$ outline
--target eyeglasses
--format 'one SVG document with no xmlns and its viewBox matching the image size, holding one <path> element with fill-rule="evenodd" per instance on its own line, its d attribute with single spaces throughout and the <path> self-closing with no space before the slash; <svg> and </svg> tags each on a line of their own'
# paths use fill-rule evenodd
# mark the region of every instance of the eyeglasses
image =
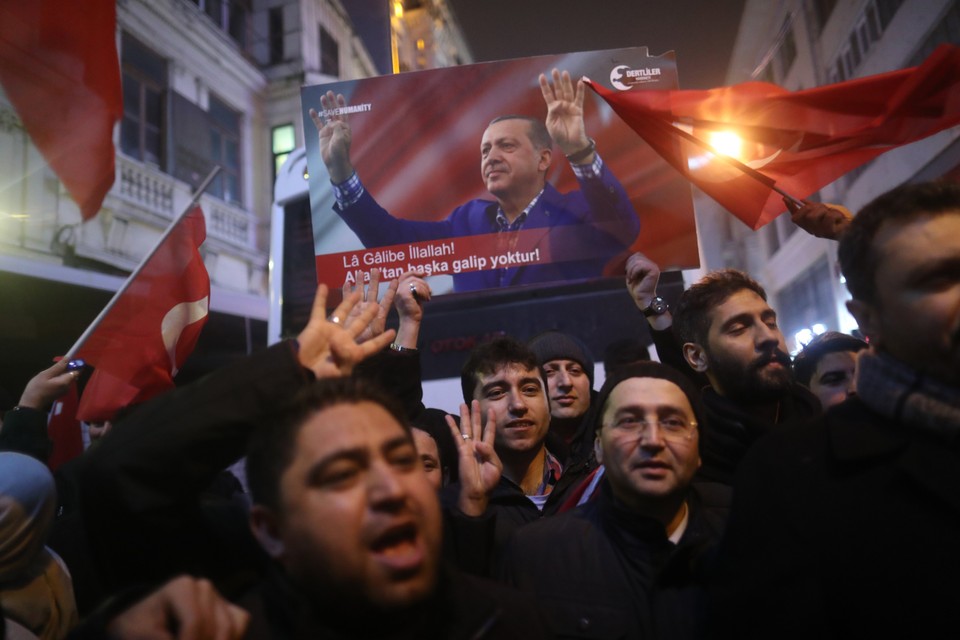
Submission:
<svg viewBox="0 0 960 640">
<path fill-rule="evenodd" d="M 638 438 L 651 436 L 651 425 L 656 425 L 661 436 L 666 440 L 677 442 L 691 440 L 696 432 L 697 422 L 678 417 L 669 417 L 652 421 L 648 421 L 634 415 L 625 415 L 615 420 L 612 424 L 604 425 L 625 436 L 634 436 Z"/>
</svg>

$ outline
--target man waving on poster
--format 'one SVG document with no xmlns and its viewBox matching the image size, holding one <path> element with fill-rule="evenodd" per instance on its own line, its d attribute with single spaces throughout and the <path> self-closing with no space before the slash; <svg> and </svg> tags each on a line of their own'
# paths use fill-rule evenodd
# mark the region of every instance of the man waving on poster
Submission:
<svg viewBox="0 0 960 640">
<path fill-rule="evenodd" d="M 575 86 L 568 72 L 552 70 L 552 82 L 542 73 L 539 80 L 547 111 L 545 122 L 526 115 L 503 115 L 492 120 L 481 137 L 481 176 L 493 200 L 477 199 L 459 206 L 443 220 L 429 222 L 398 219 L 384 210 L 364 188 L 350 160 L 352 131 L 348 122 L 346 98 L 329 91 L 321 97 L 322 112 L 311 109 L 310 114 L 319 132 L 320 154 L 330 176 L 336 200 L 335 211 L 368 248 L 412 242 L 494 234 L 500 245 L 512 249 L 518 246 L 536 249 L 537 262 L 517 265 L 504 264 L 497 268 L 453 274 L 455 292 L 516 285 L 595 278 L 603 275 L 605 266 L 630 248 L 640 229 L 639 218 L 622 186 L 603 163 L 585 129 L 583 108 L 586 85 L 580 79 Z M 552 159 L 554 143 L 567 158 L 581 188 L 563 195 L 545 180 Z"/>
</svg>

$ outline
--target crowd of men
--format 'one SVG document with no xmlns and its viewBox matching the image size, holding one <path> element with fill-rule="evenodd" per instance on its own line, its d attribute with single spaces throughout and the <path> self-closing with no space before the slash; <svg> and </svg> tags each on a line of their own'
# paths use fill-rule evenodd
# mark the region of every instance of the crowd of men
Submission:
<svg viewBox="0 0 960 640">
<path fill-rule="evenodd" d="M 326 287 L 319 287 L 310 319 L 299 335 L 131 410 L 108 429 L 94 427 L 94 446 L 50 475 L 46 411 L 76 378 L 62 361 L 33 378 L 0 427 L 0 597 L 6 637 L 349 638 L 582 638 L 943 637 L 958 628 L 960 536 L 960 185 L 945 182 L 902 186 L 876 199 L 838 230 L 840 263 L 863 338 L 825 333 L 792 360 L 764 288 L 746 273 L 730 269 L 710 273 L 683 292 L 673 310 L 657 295 L 658 266 L 639 253 L 626 262 L 626 288 L 655 341 L 657 362 L 633 355 L 611 368 L 599 390 L 594 383 L 595 360 L 581 338 L 552 330 L 536 336 L 499 337 L 476 347 L 463 363 L 458 417 L 423 406 L 417 336 L 432 293 L 421 273 L 409 273 L 380 290 L 378 275 L 345 288 L 342 302 L 329 311 Z M 398 329 L 385 328 L 389 308 L 398 310 Z M 227 469 L 245 456 L 243 481 Z"/>
</svg>

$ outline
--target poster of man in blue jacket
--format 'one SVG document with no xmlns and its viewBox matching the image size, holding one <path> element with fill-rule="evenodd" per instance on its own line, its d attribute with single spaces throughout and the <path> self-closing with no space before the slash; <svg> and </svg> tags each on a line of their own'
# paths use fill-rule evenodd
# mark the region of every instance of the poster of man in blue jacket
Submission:
<svg viewBox="0 0 960 640">
<path fill-rule="evenodd" d="M 696 243 L 689 188 L 674 184 L 633 133 L 600 102 L 594 102 L 581 78 L 588 72 L 622 91 L 676 86 L 676 73 L 671 54 L 651 59 L 644 48 L 542 57 L 411 73 L 303 88 L 305 125 L 319 281 L 335 286 L 349 279 L 353 271 L 378 267 L 387 278 L 414 267 L 430 276 L 451 275 L 453 292 L 589 280 L 620 274 L 626 257 L 640 246 L 649 226 L 651 238 L 670 237 L 672 255 L 665 256 L 664 264 L 686 267 L 696 265 Z M 478 145 L 480 182 L 475 177 Z"/>
</svg>

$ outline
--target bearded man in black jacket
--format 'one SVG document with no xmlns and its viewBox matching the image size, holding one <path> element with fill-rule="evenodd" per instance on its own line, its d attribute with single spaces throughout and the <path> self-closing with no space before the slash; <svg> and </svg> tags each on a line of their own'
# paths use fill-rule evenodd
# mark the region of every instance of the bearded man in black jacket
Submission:
<svg viewBox="0 0 960 640">
<path fill-rule="evenodd" d="M 857 361 L 857 394 L 830 408 L 820 419 L 775 433 L 757 444 L 740 466 L 728 534 L 719 557 L 720 572 L 714 592 L 714 637 L 746 638 L 945 637 L 960 626 L 960 585 L 954 577 L 960 562 L 960 362 L 960 184 L 945 182 L 904 185 L 877 198 L 857 214 L 840 240 L 839 259 L 852 299 L 846 304 L 873 348 Z"/>
<path fill-rule="evenodd" d="M 646 317 L 660 360 L 684 371 L 703 387 L 702 396 L 707 412 L 701 447 L 703 464 L 698 479 L 731 487 L 739 462 L 759 438 L 779 426 L 812 418 L 821 413 L 820 401 L 805 387 L 795 382 L 783 335 L 777 323 L 777 314 L 767 301 L 767 294 L 761 285 L 743 271 L 724 269 L 709 273 L 682 293 L 672 313 L 663 299 L 655 295 L 660 272 L 658 266 L 642 254 L 636 253 L 627 261 L 627 289 Z"/>
</svg>

